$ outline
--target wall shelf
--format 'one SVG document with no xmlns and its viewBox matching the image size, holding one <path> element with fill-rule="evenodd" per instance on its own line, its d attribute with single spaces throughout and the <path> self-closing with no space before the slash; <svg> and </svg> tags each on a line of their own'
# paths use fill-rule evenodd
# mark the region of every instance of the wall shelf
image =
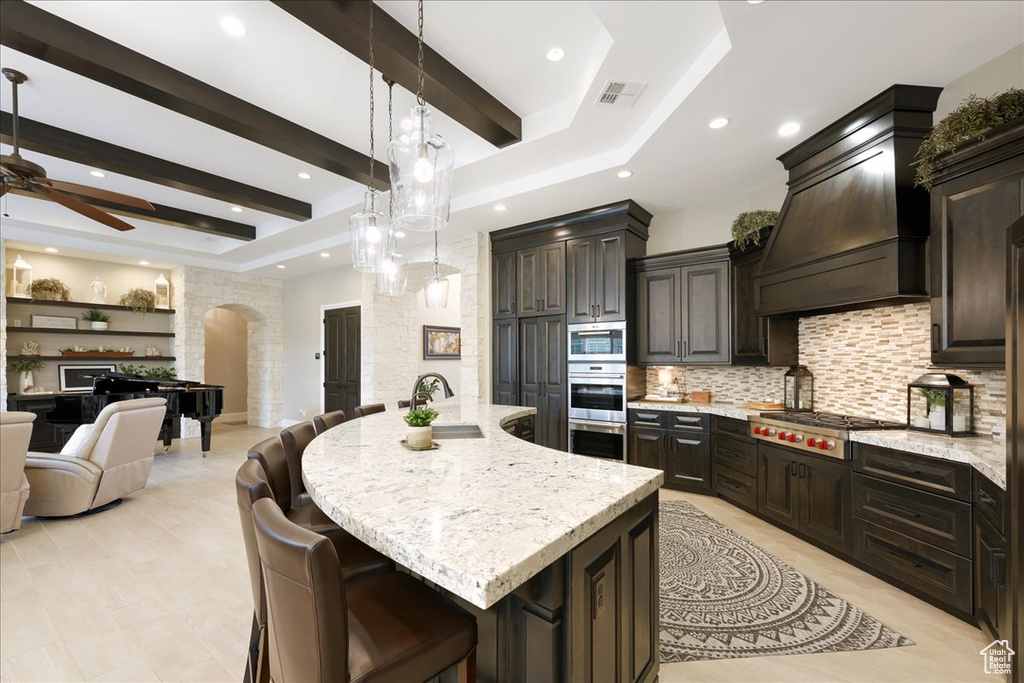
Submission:
<svg viewBox="0 0 1024 683">
<path fill-rule="evenodd" d="M 20 360 L 61 361 L 77 362 L 78 361 L 108 361 L 116 363 L 123 363 L 144 361 L 148 362 L 159 361 L 175 361 L 177 357 L 169 356 L 155 356 L 151 357 L 143 356 L 106 356 L 102 355 L 92 356 L 81 355 L 69 356 L 57 355 L 59 356 L 9 356 L 8 361 Z"/>
<path fill-rule="evenodd" d="M 43 327 L 8 326 L 7 331 L 11 333 L 63 334 L 92 335 L 131 336 L 173 338 L 176 335 L 172 332 L 158 332 L 111 330 L 75 329 L 47 328 Z"/>
<path fill-rule="evenodd" d="M 70 301 L 37 300 L 29 298 L 7 296 L 6 298 L 8 305 L 20 305 L 47 306 L 69 308 L 88 309 L 133 312 L 129 307 L 111 304 L 99 304 Z M 170 315 L 176 314 L 174 309 L 156 309 L 148 312 L 149 314 Z"/>
</svg>

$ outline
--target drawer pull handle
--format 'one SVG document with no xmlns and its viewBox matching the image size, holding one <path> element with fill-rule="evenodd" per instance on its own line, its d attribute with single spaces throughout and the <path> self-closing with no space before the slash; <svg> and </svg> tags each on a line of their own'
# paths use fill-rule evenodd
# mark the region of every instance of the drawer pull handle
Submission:
<svg viewBox="0 0 1024 683">
<path fill-rule="evenodd" d="M 889 469 L 910 473 L 917 476 L 923 476 L 923 473 L 919 470 L 915 469 L 911 466 L 902 465 L 898 463 L 888 463 Z"/>
<path fill-rule="evenodd" d="M 996 504 L 996 499 L 988 494 L 984 491 L 979 490 L 979 496 L 980 502 L 990 505 Z"/>
<path fill-rule="evenodd" d="M 908 507 L 895 503 L 887 501 L 883 501 L 884 505 L 889 508 L 900 512 L 908 514 L 914 518 L 920 518 L 921 514 Z"/>
<path fill-rule="evenodd" d="M 948 574 L 952 569 L 948 567 L 932 562 L 911 552 L 890 544 L 877 538 L 871 539 L 884 550 L 883 551 L 904 563 L 913 565 L 915 569 L 920 569 L 924 568 L 937 573 Z"/>
<path fill-rule="evenodd" d="M 1005 581 L 999 576 L 1001 575 L 1000 566 L 1005 562 L 1006 556 L 1006 551 L 1002 549 L 994 548 L 989 550 L 990 556 L 990 582 L 996 589 L 1004 589 L 1006 585 Z"/>
</svg>

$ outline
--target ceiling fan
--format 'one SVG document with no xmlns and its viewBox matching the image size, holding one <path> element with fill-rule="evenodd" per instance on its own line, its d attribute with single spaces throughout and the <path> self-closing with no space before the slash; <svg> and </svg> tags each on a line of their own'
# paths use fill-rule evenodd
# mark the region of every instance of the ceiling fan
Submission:
<svg viewBox="0 0 1024 683">
<path fill-rule="evenodd" d="M 147 200 L 83 185 L 47 178 L 43 167 L 21 157 L 19 140 L 18 85 L 28 80 L 24 73 L 8 68 L 0 70 L 12 84 L 13 94 L 12 104 L 13 112 L 13 155 L 0 155 L 0 197 L 9 191 L 19 194 L 47 199 L 98 222 L 121 231 L 133 230 L 133 226 L 66 193 L 112 202 L 153 212 L 154 208 Z"/>
</svg>

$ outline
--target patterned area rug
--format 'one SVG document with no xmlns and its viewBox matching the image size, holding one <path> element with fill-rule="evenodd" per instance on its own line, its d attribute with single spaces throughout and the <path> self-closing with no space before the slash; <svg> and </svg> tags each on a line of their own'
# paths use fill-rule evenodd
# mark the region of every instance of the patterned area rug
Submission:
<svg viewBox="0 0 1024 683">
<path fill-rule="evenodd" d="M 661 662 L 672 662 L 877 649 L 906 646 L 914 643 L 711 518 L 687 502 L 669 501 L 660 503 Z"/>
</svg>

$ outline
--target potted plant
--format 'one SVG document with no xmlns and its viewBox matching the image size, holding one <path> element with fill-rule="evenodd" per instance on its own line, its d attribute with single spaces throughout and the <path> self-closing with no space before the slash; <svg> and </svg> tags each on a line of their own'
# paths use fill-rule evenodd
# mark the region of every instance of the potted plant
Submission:
<svg viewBox="0 0 1024 683">
<path fill-rule="evenodd" d="M 19 393 L 23 394 L 30 390 L 34 387 L 34 383 L 33 372 L 41 370 L 45 365 L 42 361 L 34 360 L 17 359 L 12 361 L 9 365 L 9 370 L 19 374 Z"/>
<path fill-rule="evenodd" d="M 778 211 L 766 210 L 756 210 L 741 213 L 735 218 L 731 230 L 735 249 L 743 250 L 749 245 L 760 246 L 767 229 L 775 225 L 779 215 Z"/>
<path fill-rule="evenodd" d="M 409 429 L 407 433 L 406 442 L 410 447 L 421 448 L 429 447 L 432 443 L 432 422 L 440 415 L 435 409 L 425 406 L 410 410 L 404 417 Z"/>
<path fill-rule="evenodd" d="M 88 309 L 82 315 L 82 320 L 90 323 L 91 329 L 96 330 L 108 330 L 109 316 L 97 309 Z"/>
<path fill-rule="evenodd" d="M 936 430 L 945 431 L 945 415 L 946 395 L 943 391 L 936 389 L 928 389 L 922 388 L 918 390 L 924 396 L 928 403 L 928 413 L 929 425 L 931 429 Z"/>
<path fill-rule="evenodd" d="M 141 288 L 133 288 L 119 298 L 119 304 L 128 308 L 135 313 L 146 313 L 155 310 L 156 300 L 156 296 L 154 292 Z"/>
<path fill-rule="evenodd" d="M 37 300 L 58 301 L 71 301 L 70 291 L 66 284 L 60 280 L 55 278 L 43 278 L 33 281 L 30 287 L 30 294 L 32 298 Z"/>
<path fill-rule="evenodd" d="M 440 389 L 440 383 L 438 379 L 432 377 L 429 381 L 425 379 L 421 381 L 417 391 L 419 393 L 426 394 L 432 402 L 434 394 Z"/>
</svg>

